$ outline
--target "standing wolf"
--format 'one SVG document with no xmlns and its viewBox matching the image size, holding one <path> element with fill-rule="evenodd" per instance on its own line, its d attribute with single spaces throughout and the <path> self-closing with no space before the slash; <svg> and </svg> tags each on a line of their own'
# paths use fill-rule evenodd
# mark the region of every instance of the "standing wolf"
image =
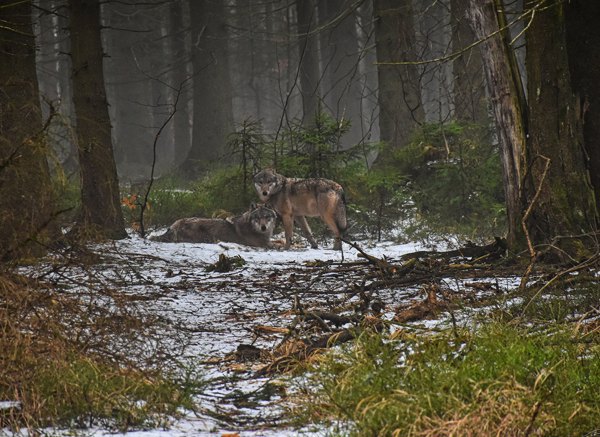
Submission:
<svg viewBox="0 0 600 437">
<path fill-rule="evenodd" d="M 345 200 L 343 188 L 336 182 L 322 178 L 299 179 L 282 176 L 269 168 L 261 171 L 254 176 L 254 184 L 261 201 L 268 203 L 282 218 L 286 238 L 285 249 L 290 248 L 294 221 L 299 225 L 313 248 L 318 247 L 305 217 L 306 216 L 312 217 L 319 216 L 332 232 L 335 237 L 334 249 L 341 250 L 341 237 L 347 226 Z"/>
<path fill-rule="evenodd" d="M 193 217 L 180 219 L 174 222 L 164 234 L 150 239 L 156 241 L 173 242 L 216 243 L 220 241 L 259 247 L 271 247 L 270 239 L 274 229 L 277 217 L 276 213 L 270 208 L 263 206 L 257 206 L 253 204 L 248 211 L 239 216 L 229 219 L 213 219 Z"/>
</svg>

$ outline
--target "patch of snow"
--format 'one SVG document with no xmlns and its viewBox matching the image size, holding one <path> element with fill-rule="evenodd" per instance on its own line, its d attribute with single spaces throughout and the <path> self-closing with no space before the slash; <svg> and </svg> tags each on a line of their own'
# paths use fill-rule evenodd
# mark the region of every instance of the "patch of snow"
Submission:
<svg viewBox="0 0 600 437">
<path fill-rule="evenodd" d="M 16 401 L 0 401 L 0 411 L 3 410 L 7 410 L 21 407 L 21 403 Z"/>
<path fill-rule="evenodd" d="M 248 247 L 230 243 L 210 244 L 154 242 L 132 234 L 129 239 L 94 246 L 93 250 L 109 259 L 98 266 L 92 266 L 97 287 L 110 287 L 118 278 L 120 290 L 133 295 L 153 297 L 144 301 L 144 311 L 166 317 L 176 327 L 186 327 L 172 342 L 173 351 L 178 351 L 183 362 L 204 363 L 204 376 L 209 382 L 205 392 L 198 399 L 201 408 L 259 420 L 265 425 L 282 413 L 281 400 L 276 394 L 267 401 L 256 401 L 257 409 L 236 406 L 231 393 L 245 395 L 254 393 L 269 383 L 268 379 L 255 377 L 248 372 L 236 373 L 217 361 L 210 364 L 210 360 L 234 353 L 240 344 L 249 344 L 269 350 L 280 337 L 256 336 L 251 328 L 258 325 L 284 327 L 290 324 L 290 315 L 286 313 L 293 308 L 296 299 L 307 305 L 319 305 L 325 307 L 342 295 L 350 302 L 359 298 L 349 293 L 354 279 L 349 272 L 346 279 L 343 273 L 332 274 L 325 269 L 310 270 L 309 264 L 316 261 L 333 264 L 363 260 L 357 250 L 345 244 L 343 253 L 325 248 L 294 248 L 290 250 L 276 250 Z M 322 430 L 261 429 L 255 431 L 226 426 L 206 415 L 187 414 L 184 420 L 176 421 L 169 430 L 136 431 L 124 433 L 125 437 L 214 436 L 237 432 L 244 436 L 275 436 L 324 435 Z M 421 244 L 399 244 L 388 242 L 359 242 L 360 247 L 370 255 L 397 261 L 402 255 L 425 249 Z M 383 288 L 377 290 L 377 298 L 390 303 L 407 302 L 424 299 L 419 287 L 403 287 L 402 290 Z M 206 266 L 215 263 L 222 254 L 231 257 L 239 255 L 245 260 L 244 266 L 227 273 L 207 272 Z M 89 279 L 89 272 L 71 267 L 70 278 L 75 279 L 69 287 L 74 291 Z M 50 269 L 43 276 L 48 280 L 64 281 L 64 272 L 55 273 Z M 436 327 L 443 323 L 439 320 L 423 321 L 423 327 Z M 92 429 L 91 435 L 103 436 L 114 435 L 106 431 Z M 465 288 L 465 280 L 446 285 L 450 288 Z M 289 285 L 297 281 L 308 285 L 300 290 Z M 390 320 L 395 313 L 386 311 L 385 318 Z"/>
<path fill-rule="evenodd" d="M 326 303 L 337 294 L 344 295 L 349 284 L 323 270 L 314 280 L 308 277 L 313 271 L 304 269 L 309 262 L 335 263 L 363 260 L 357 250 L 345 244 L 343 253 L 326 247 L 317 249 L 295 247 L 290 250 L 277 250 L 248 247 L 232 243 L 210 244 L 154 242 L 131 233 L 130 238 L 114 242 L 94 245 L 91 249 L 107 260 L 85 268 L 71 265 L 67 271 L 54 272 L 50 265 L 43 277 L 77 293 L 84 283 L 95 289 L 112 288 L 118 282 L 120 291 L 153 298 L 144 299 L 144 311 L 166 317 L 176 326 L 186 327 L 186 331 L 172 339 L 173 351 L 178 351 L 182 362 L 205 363 L 203 377 L 209 381 L 206 390 L 197 400 L 201 409 L 225 412 L 233 417 L 237 414 L 264 424 L 281 414 L 281 399 L 276 394 L 267 401 L 256 401 L 257 408 L 247 408 L 234 405 L 231 393 L 252 394 L 269 380 L 257 378 L 247 372 L 239 375 L 222 365 L 209 363 L 210 359 L 221 358 L 236 351 L 238 344 L 251 344 L 260 348 L 270 349 L 278 337 L 256 337 L 250 328 L 255 325 L 288 326 L 291 317 L 284 312 L 292 309 L 298 292 L 293 293 L 284 285 L 300 278 L 312 286 L 298 297 L 303 301 Z M 185 419 L 176 421 L 169 430 L 132 431 L 125 433 L 125 437 L 212 436 L 237 432 L 244 436 L 278 436 L 321 435 L 325 432 L 312 430 L 272 429 L 248 430 L 249 426 L 228 428 L 204 413 L 199 417 L 189 413 Z M 370 255 L 394 259 L 423 248 L 417 244 L 396 244 L 392 242 L 370 243 L 361 242 L 360 246 Z M 215 263 L 222 254 L 231 257 L 238 255 L 245 260 L 244 266 L 227 273 L 207 272 L 206 266 Z M 111 306 L 111 297 L 90 293 L 90 299 Z M 114 435 L 107 430 L 86 430 L 85 434 L 100 436 Z M 154 346 L 147 345 L 147 351 L 134 351 L 151 356 Z M 281 287 L 271 288 L 270 274 Z M 52 434 L 60 434 L 60 430 L 52 430 Z"/>
</svg>

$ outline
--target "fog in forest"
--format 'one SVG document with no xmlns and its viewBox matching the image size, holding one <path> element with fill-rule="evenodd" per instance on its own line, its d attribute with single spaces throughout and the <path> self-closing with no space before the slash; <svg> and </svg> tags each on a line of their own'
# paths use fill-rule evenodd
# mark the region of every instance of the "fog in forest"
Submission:
<svg viewBox="0 0 600 437">
<path fill-rule="evenodd" d="M 156 140 L 156 170 L 159 175 L 186 169 L 195 174 L 212 161 L 232 162 L 227 149 L 228 136 L 244 122 L 259 122 L 262 132 L 276 138 L 295 125 L 313 124 L 316 113 L 326 113 L 340 122 L 349 121 L 349 127 L 339 140 L 339 148 L 385 141 L 397 146 L 407 142 L 413 129 L 424 122 L 443 123 L 457 117 L 483 123 L 487 117 L 483 76 L 478 49 L 456 54 L 473 42 L 460 1 L 417 0 L 412 2 L 331 0 L 327 1 L 231 1 L 160 0 L 140 2 L 101 2 L 103 66 L 115 158 L 121 183 L 147 179 L 153 160 L 153 147 Z M 59 161 L 74 172 L 77 161 L 73 136 L 74 112 L 72 97 L 68 4 L 61 0 L 38 0 L 34 13 L 37 50 L 37 74 L 46 115 L 52 110 L 60 114 L 52 120 L 52 142 Z"/>
<path fill-rule="evenodd" d="M 298 435 L 295 429 L 340 435 L 597 435 L 600 412 L 600 88 L 600 0 L 0 0 L 0 434 L 108 434 L 143 431 L 153 435 Z"/>
</svg>

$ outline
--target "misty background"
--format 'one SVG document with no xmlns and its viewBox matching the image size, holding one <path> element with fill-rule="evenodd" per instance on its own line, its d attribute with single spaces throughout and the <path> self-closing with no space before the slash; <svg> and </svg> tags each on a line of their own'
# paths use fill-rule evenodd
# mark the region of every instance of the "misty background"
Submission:
<svg viewBox="0 0 600 437">
<path fill-rule="evenodd" d="M 322 112 L 351 125 L 338 142 L 341 148 L 382 141 L 399 148 L 408 142 L 414 128 L 424 123 L 445 123 L 454 118 L 487 124 L 488 117 L 482 68 L 478 50 L 462 50 L 475 40 L 464 18 L 466 3 L 455 0 L 375 1 L 367 0 L 231 1 L 158 0 L 139 2 L 106 1 L 101 3 L 102 46 L 104 53 L 104 73 L 115 157 L 120 182 L 147 180 L 153 159 L 152 146 L 157 138 L 156 168 L 158 176 L 172 172 L 194 177 L 215 161 L 225 164 L 235 159 L 227 151 L 228 136 L 247 120 L 260 122 L 263 131 L 276 138 L 296 123 L 313 124 L 315 113 Z M 52 104 L 60 116 L 53 118 L 50 138 L 58 160 L 73 174 L 77 167 L 72 97 L 69 22 L 65 0 L 38 0 L 33 10 L 37 49 L 37 75 L 46 116 Z M 508 13 L 519 4 L 508 5 Z"/>
</svg>

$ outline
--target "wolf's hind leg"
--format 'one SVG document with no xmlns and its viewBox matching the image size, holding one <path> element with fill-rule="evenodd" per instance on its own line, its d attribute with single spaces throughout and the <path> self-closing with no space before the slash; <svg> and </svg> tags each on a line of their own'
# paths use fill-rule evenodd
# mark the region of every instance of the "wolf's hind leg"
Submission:
<svg viewBox="0 0 600 437">
<path fill-rule="evenodd" d="M 341 235 L 342 231 L 339 228 L 337 222 L 335 218 L 332 214 L 326 214 L 321 217 L 323 221 L 328 227 L 334 235 L 334 243 L 333 250 L 341 250 Z"/>
<path fill-rule="evenodd" d="M 305 237 L 309 242 L 311 246 L 311 248 L 316 249 L 318 246 L 312 234 L 312 232 L 309 225 L 304 216 L 295 216 L 295 220 L 301 229 Z"/>
</svg>

